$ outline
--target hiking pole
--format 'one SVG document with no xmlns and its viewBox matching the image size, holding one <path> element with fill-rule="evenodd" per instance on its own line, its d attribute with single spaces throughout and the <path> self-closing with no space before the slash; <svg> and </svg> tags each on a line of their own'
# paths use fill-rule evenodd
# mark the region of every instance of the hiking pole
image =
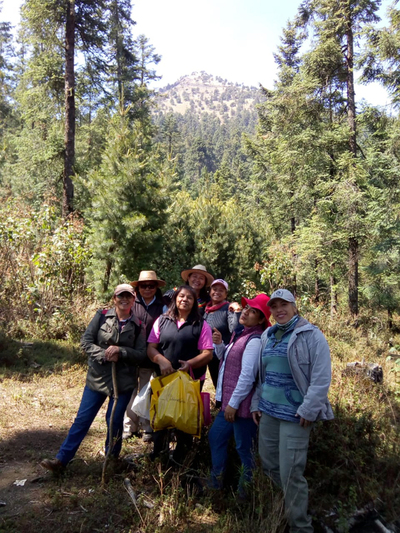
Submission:
<svg viewBox="0 0 400 533">
<path fill-rule="evenodd" d="M 108 448 L 103 465 L 101 482 L 103 489 L 105 482 L 105 474 L 108 460 L 111 453 L 114 447 L 113 429 L 114 415 L 116 407 L 118 400 L 118 390 L 117 379 L 116 362 L 112 361 L 112 375 L 113 393 L 113 397 L 114 401 L 110 416 L 109 429 L 109 442 Z"/>
</svg>

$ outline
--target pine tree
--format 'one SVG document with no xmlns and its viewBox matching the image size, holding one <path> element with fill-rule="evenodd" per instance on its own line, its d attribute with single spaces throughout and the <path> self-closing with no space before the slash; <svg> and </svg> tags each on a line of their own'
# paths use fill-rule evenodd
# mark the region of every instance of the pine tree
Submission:
<svg viewBox="0 0 400 533">
<path fill-rule="evenodd" d="M 73 208 L 73 185 L 72 180 L 75 164 L 75 73 L 74 62 L 77 49 L 83 53 L 87 61 L 98 62 L 105 40 L 105 28 L 103 16 L 105 8 L 104 2 L 95 2 L 91 0 L 26 0 L 21 10 L 21 36 L 22 48 L 19 67 L 21 71 L 20 81 L 17 90 L 17 95 L 25 128 L 36 128 L 32 135 L 27 132 L 21 132 L 27 141 L 29 137 L 30 152 L 35 143 L 35 135 L 42 138 L 43 161 L 53 161 L 56 171 L 52 181 L 58 181 L 60 163 L 63 161 L 63 194 L 62 209 L 65 217 Z M 61 122 L 59 118 L 64 115 L 64 142 L 61 141 Z M 54 144 L 49 146 L 48 137 L 50 129 Z M 24 167 L 23 155 L 18 147 L 20 163 Z"/>
<path fill-rule="evenodd" d="M 162 229 L 167 222 L 165 188 L 168 181 L 168 169 L 164 168 L 153 145 L 150 131 L 145 131 L 141 122 L 131 122 L 126 111 L 115 115 L 111 125 L 108 141 L 99 170 L 91 173 L 85 184 L 92 199 L 90 209 L 85 213 L 90 227 L 90 240 L 93 251 L 93 260 L 91 268 L 94 279 L 102 279 L 102 290 L 107 292 L 111 284 L 117 283 L 122 275 L 132 279 L 141 270 L 149 270 L 162 250 Z"/>
</svg>

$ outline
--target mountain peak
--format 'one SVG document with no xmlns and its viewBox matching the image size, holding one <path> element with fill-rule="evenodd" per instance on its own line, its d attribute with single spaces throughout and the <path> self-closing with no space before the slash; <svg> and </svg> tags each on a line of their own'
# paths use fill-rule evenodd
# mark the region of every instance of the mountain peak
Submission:
<svg viewBox="0 0 400 533">
<path fill-rule="evenodd" d="M 183 114 L 190 110 L 199 116 L 205 113 L 215 115 L 224 120 L 233 118 L 243 111 L 255 112 L 255 105 L 263 100 L 261 93 L 256 87 L 247 87 L 242 84 L 230 82 L 222 77 L 212 75 L 202 71 L 182 76 L 174 83 L 158 90 L 158 109 L 155 114 L 164 114 L 174 112 Z"/>
</svg>

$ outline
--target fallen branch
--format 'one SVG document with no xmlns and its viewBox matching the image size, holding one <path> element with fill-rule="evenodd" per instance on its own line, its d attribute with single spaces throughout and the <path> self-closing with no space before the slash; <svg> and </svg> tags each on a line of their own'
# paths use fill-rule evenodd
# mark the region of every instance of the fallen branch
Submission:
<svg viewBox="0 0 400 533">
<path fill-rule="evenodd" d="M 140 512 L 137 505 L 137 500 L 132 486 L 129 479 L 125 477 L 124 481 L 124 485 L 132 501 L 139 516 L 142 521 L 143 522 L 144 522 Z"/>
</svg>

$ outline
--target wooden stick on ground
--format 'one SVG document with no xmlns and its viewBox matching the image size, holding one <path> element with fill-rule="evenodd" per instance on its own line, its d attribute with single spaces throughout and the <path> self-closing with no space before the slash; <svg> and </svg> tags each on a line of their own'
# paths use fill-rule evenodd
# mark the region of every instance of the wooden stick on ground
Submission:
<svg viewBox="0 0 400 533">
<path fill-rule="evenodd" d="M 118 400 L 118 388 L 117 381 L 116 362 L 112 361 L 112 373 L 113 393 L 113 397 L 114 401 L 110 416 L 109 428 L 108 429 L 109 437 L 108 448 L 103 465 L 102 473 L 102 477 L 101 481 L 102 487 L 104 487 L 105 481 L 105 474 L 108 460 L 111 453 L 114 447 L 113 429 L 114 415 L 116 407 Z"/>
<path fill-rule="evenodd" d="M 137 501 L 136 496 L 133 490 L 133 488 L 130 482 L 129 478 L 125 478 L 124 481 L 124 485 L 132 501 L 139 516 L 143 523 L 143 517 L 142 517 L 137 505 Z"/>
</svg>

